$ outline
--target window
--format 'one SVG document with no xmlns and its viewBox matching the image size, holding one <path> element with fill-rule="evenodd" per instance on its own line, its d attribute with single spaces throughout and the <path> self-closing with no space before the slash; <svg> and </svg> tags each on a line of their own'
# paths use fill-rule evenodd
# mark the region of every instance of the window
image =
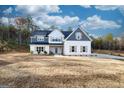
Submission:
<svg viewBox="0 0 124 93">
<path fill-rule="evenodd" d="M 59 42 L 63 40 L 60 38 L 52 38 L 51 42 L 52 41 L 55 42 Z"/>
<path fill-rule="evenodd" d="M 44 47 L 37 47 L 37 51 L 44 52 Z"/>
<path fill-rule="evenodd" d="M 44 52 L 44 47 L 41 47 L 41 51 Z"/>
<path fill-rule="evenodd" d="M 44 36 L 37 36 L 37 41 L 44 41 Z"/>
<path fill-rule="evenodd" d="M 72 46 L 71 52 L 75 52 L 75 48 L 76 47 Z"/>
<path fill-rule="evenodd" d="M 76 39 L 79 40 L 82 38 L 82 34 L 79 32 L 78 31 L 75 35 Z"/>
<path fill-rule="evenodd" d="M 34 42 L 35 37 L 33 36 L 30 37 L 31 42 Z"/>
<path fill-rule="evenodd" d="M 87 47 L 83 46 L 83 52 L 86 52 L 86 48 Z"/>
<path fill-rule="evenodd" d="M 53 42 L 62 42 L 63 38 L 64 37 L 50 37 L 50 41 Z"/>
<path fill-rule="evenodd" d="M 81 46 L 80 48 L 80 52 L 87 52 L 87 46 Z"/>
<path fill-rule="evenodd" d="M 62 40 L 60 39 L 55 38 L 53 39 L 52 40 L 52 41 L 59 42 Z"/>
<path fill-rule="evenodd" d="M 75 46 L 70 46 L 70 52 L 76 52 L 77 51 L 77 47 Z"/>
</svg>

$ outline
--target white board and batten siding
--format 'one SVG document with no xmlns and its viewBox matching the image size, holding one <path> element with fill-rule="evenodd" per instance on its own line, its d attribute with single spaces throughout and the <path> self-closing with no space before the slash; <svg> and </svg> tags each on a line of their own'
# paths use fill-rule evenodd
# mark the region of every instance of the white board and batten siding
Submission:
<svg viewBox="0 0 124 93">
<path fill-rule="evenodd" d="M 34 44 L 36 45 L 30 45 L 30 52 L 33 52 L 33 54 L 38 54 L 37 49 L 37 47 L 44 47 L 44 51 L 46 51 L 49 55 L 49 45 L 38 45 Z"/>
<path fill-rule="evenodd" d="M 64 55 L 90 55 L 91 53 L 91 41 L 72 41 L 74 42 L 70 41 L 65 41 L 64 44 Z M 70 52 L 70 47 L 72 46 L 76 46 L 76 52 Z M 86 52 L 82 52 L 81 50 L 81 46 L 86 46 Z"/>
<path fill-rule="evenodd" d="M 50 43 L 63 43 L 64 37 L 64 36 L 61 31 L 57 30 L 55 30 L 49 34 L 49 40 L 48 38 L 49 42 Z M 53 41 L 53 39 L 59 39 L 61 41 Z"/>
</svg>

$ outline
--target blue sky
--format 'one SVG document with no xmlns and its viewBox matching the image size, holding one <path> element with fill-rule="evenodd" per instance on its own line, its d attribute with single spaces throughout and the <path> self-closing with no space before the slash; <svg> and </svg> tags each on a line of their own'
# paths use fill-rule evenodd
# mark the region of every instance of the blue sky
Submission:
<svg viewBox="0 0 124 93">
<path fill-rule="evenodd" d="M 13 16 L 24 16 L 31 15 L 34 22 L 37 25 L 42 29 L 44 29 L 48 28 L 52 25 L 54 25 L 65 30 L 69 27 L 75 28 L 79 25 L 84 26 L 87 31 L 90 34 L 97 37 L 98 36 L 103 36 L 109 33 L 111 33 L 115 36 L 121 36 L 124 32 L 124 6 L 96 6 L 90 5 L 92 6 L 87 5 L 83 6 L 77 5 L 65 5 L 57 6 L 59 5 L 53 6 L 49 6 L 51 5 L 45 6 L 18 6 L 9 5 L 5 6 L 0 6 L 0 11 L 1 17 L 3 22 L 6 23 L 6 17 L 2 14 L 9 14 L 14 15 L 10 18 L 14 20 Z"/>
</svg>

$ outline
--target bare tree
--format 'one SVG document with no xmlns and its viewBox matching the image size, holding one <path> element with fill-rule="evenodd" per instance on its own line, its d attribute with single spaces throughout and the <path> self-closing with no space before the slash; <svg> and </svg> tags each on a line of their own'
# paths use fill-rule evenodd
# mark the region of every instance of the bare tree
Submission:
<svg viewBox="0 0 124 93">
<path fill-rule="evenodd" d="M 26 24 L 28 23 L 26 19 L 21 17 L 17 17 L 15 20 L 17 27 L 19 31 L 19 35 L 18 42 L 19 40 L 19 45 L 22 45 L 22 34 L 21 34 L 24 29 L 26 28 Z"/>
</svg>

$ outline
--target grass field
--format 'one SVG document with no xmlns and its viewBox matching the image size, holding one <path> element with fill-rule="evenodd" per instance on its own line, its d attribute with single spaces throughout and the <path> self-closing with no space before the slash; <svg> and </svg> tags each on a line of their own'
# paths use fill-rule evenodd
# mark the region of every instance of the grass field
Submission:
<svg viewBox="0 0 124 93">
<path fill-rule="evenodd" d="M 1 54 L 0 57 L 0 87 L 42 87 L 40 88 L 48 87 L 52 87 L 50 88 L 57 87 L 89 87 L 108 87 L 124 87 L 124 61 L 109 59 L 105 59 L 93 57 L 89 57 L 65 56 L 45 56 L 31 55 L 28 53 L 10 53 L 6 54 Z"/>
</svg>

